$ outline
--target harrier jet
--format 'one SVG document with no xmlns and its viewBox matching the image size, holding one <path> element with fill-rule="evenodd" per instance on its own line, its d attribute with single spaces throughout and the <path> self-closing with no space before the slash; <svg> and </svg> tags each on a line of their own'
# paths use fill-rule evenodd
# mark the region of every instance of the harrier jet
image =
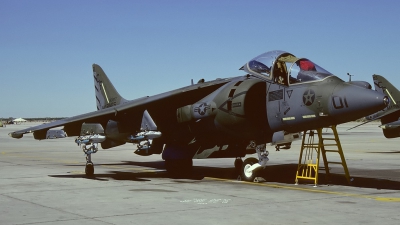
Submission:
<svg viewBox="0 0 400 225">
<path fill-rule="evenodd" d="M 167 171 L 177 175 L 192 170 L 192 160 L 221 157 L 235 158 L 235 164 L 244 180 L 253 180 L 257 172 L 267 165 L 268 155 L 265 144 L 271 142 L 274 137 L 289 133 L 294 133 L 348 122 L 369 115 L 386 107 L 389 101 L 386 95 L 370 89 L 370 86 L 361 81 L 346 82 L 321 67 L 309 59 L 299 57 L 284 51 L 270 51 L 253 58 L 242 66 L 243 75 L 222 79 L 218 79 L 206 82 L 202 79 L 198 83 L 157 95 L 145 97 L 129 101 L 120 96 L 100 66 L 93 64 L 93 74 L 97 107 L 96 111 L 9 133 L 12 138 L 21 138 L 24 134 L 33 133 L 34 138 L 38 140 L 45 139 L 47 131 L 51 128 L 62 126 L 68 136 L 77 136 L 75 142 L 80 145 L 87 156 L 85 171 L 87 175 L 93 175 L 94 169 L 90 155 L 97 152 L 99 142 L 104 150 L 128 143 L 133 143 L 137 145 L 135 153 L 139 155 L 161 154 Z M 255 152 L 259 158 L 247 158 L 243 163 L 242 158 Z"/>
</svg>

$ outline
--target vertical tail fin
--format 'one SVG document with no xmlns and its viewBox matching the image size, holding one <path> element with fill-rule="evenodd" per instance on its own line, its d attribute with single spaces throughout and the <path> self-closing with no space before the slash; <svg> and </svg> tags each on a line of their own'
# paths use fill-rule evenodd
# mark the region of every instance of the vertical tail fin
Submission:
<svg viewBox="0 0 400 225">
<path fill-rule="evenodd" d="M 122 103 L 128 101 L 119 95 L 119 94 L 100 66 L 96 64 L 93 64 L 93 72 L 95 91 L 97 110 L 99 110 L 121 104 Z"/>
</svg>

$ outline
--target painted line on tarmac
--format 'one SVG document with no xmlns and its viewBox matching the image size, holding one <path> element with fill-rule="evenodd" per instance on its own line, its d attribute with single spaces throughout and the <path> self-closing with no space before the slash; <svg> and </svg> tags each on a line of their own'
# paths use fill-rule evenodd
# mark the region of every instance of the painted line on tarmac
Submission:
<svg viewBox="0 0 400 225">
<path fill-rule="evenodd" d="M 81 162 L 70 160 L 63 160 L 51 158 L 48 158 L 42 157 L 38 155 L 29 155 L 25 154 L 17 153 L 1 152 L 1 154 L 12 157 L 16 157 L 30 159 L 38 160 L 42 161 L 53 162 L 67 164 L 80 164 Z"/>
<path fill-rule="evenodd" d="M 275 184 L 259 183 L 254 183 L 250 182 L 240 181 L 240 183 L 253 185 L 264 186 L 274 188 L 279 188 L 291 190 L 304 191 L 316 193 L 326 194 L 330 194 L 334 195 L 352 197 L 370 199 L 378 201 L 389 202 L 400 202 L 400 198 L 392 197 L 378 197 L 380 196 L 375 197 L 370 195 L 352 194 L 352 193 L 341 192 L 331 191 L 316 189 L 307 188 L 303 188 L 296 186 L 296 187 L 280 185 Z M 226 179 L 215 178 L 209 177 L 204 177 L 207 179 L 220 181 L 227 182 L 239 182 Z"/>
</svg>

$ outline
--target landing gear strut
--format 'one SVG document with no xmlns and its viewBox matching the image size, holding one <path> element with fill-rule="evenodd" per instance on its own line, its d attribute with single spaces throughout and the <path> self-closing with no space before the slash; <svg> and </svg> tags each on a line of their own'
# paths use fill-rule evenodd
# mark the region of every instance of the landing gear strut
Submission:
<svg viewBox="0 0 400 225">
<path fill-rule="evenodd" d="M 86 160 L 85 173 L 87 176 L 93 176 L 94 172 L 94 166 L 92 161 L 91 160 L 91 154 L 93 154 L 97 152 L 98 150 L 98 143 L 93 143 L 88 145 L 84 144 L 80 144 L 76 141 L 81 147 L 86 156 Z"/>
<path fill-rule="evenodd" d="M 100 143 L 106 140 L 106 136 L 104 134 L 104 130 L 101 124 L 82 123 L 81 131 L 80 136 L 79 136 L 75 139 L 75 143 L 82 148 L 82 150 L 86 156 L 86 160 L 85 173 L 88 176 L 93 176 L 94 172 L 94 166 L 91 160 L 91 154 L 96 153 L 98 150 L 98 143 Z"/>
<path fill-rule="evenodd" d="M 94 172 L 94 166 L 92 161 L 91 160 L 91 154 L 96 153 L 98 150 L 98 144 L 96 143 L 94 144 L 92 144 L 87 147 L 88 145 L 81 144 L 82 148 L 83 151 L 86 155 L 86 159 L 85 174 L 88 176 L 93 176 Z"/>
<path fill-rule="evenodd" d="M 265 168 L 268 161 L 269 161 L 268 157 L 269 153 L 266 149 L 266 145 L 265 144 L 261 144 L 257 145 L 254 141 L 250 145 L 255 148 L 258 155 L 258 159 L 252 157 L 247 159 L 243 162 L 241 171 L 240 172 L 241 179 L 245 181 L 249 181 L 251 182 L 255 181 L 255 180 L 257 176 L 257 172 L 261 169 Z M 235 160 L 235 164 L 236 166 L 236 162 Z"/>
</svg>

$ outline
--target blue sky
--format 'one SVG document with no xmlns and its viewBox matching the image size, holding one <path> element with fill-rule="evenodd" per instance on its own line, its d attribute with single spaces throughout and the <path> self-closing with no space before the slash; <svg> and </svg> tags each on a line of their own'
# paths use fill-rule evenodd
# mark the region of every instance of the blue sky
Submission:
<svg viewBox="0 0 400 225">
<path fill-rule="evenodd" d="M 202 78 L 206 80 L 243 75 L 238 69 L 253 57 L 270 50 L 285 50 L 299 57 L 306 57 L 343 79 L 347 80 L 347 72 L 354 74 L 353 80 L 364 80 L 372 83 L 372 73 L 383 75 L 396 86 L 400 87 L 400 78 L 398 73 L 400 45 L 400 1 L 395 0 L 365 1 L 284 0 L 278 1 L 234 1 L 230 0 L 176 1 L 124 1 L 90 1 L 0 0 L 0 117 L 67 117 L 96 110 L 91 64 L 96 63 L 101 66 L 122 96 L 128 100 L 164 92 L 190 84 L 191 79 L 196 81 Z"/>
</svg>

